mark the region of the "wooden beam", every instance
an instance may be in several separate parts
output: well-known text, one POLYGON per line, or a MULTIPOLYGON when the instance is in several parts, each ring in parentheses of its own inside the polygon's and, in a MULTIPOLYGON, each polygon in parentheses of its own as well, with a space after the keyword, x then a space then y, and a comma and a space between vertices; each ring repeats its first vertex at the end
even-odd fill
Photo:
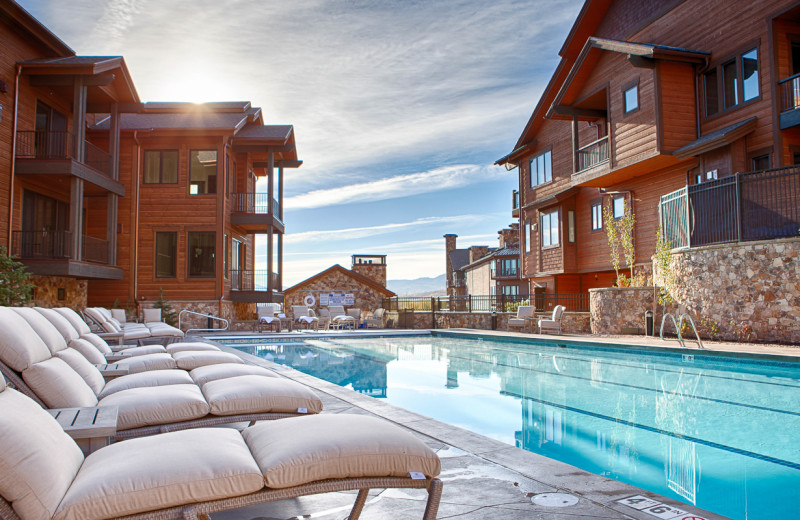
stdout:
POLYGON ((551 109, 553 115, 570 116, 574 118, 582 118, 599 119, 607 117, 607 112, 603 110, 578 108, 565 105, 553 105, 551 109))
POLYGON ((115 74, 105 73, 107 74, 89 75, 30 75, 30 82, 31 86, 41 87, 72 86, 76 77, 82 77, 84 86, 104 86, 110 84, 115 78, 115 74))
POLYGON ((232 151, 239 153, 266 153, 270 152, 275 153, 281 153, 290 152, 295 149, 295 145, 288 142, 287 144, 278 146, 272 145, 232 145, 232 151))
POLYGON ((275 166, 282 168, 299 168, 303 164, 302 160, 291 161, 287 160, 280 160, 275 162, 275 166))
POLYGON ((655 60, 651 58, 638 55, 628 54, 627 58, 633 67, 640 68, 655 69, 655 60))
POLYGON ((117 105, 119 113, 141 113, 144 108, 144 103, 108 103, 91 103, 87 104, 87 113, 110 113, 113 105, 117 105))

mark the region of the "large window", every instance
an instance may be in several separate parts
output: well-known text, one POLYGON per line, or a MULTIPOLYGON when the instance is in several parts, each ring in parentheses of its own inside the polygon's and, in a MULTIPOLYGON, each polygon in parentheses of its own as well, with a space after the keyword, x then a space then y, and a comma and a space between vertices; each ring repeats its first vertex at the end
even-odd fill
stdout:
POLYGON ((215 232, 188 232, 188 248, 187 252, 188 260, 188 277, 215 277, 215 232))
POLYGON ((548 182, 552 180, 552 161, 551 152, 549 150, 530 159, 530 169, 531 187, 533 187, 548 182))
POLYGON ((541 215, 541 225, 542 247, 555 246, 559 245, 559 218, 558 209, 541 215))
POLYGON ((190 153, 190 195, 212 194, 216 192, 217 166, 217 150, 192 150, 190 153))
POLYGON ((146 184, 174 184, 178 182, 178 150, 148 150, 144 152, 144 178, 143 182, 146 184))
POLYGON ((757 98, 760 94, 758 67, 758 55, 757 48, 753 48, 715 67, 703 75, 703 87, 705 99, 705 116, 711 116, 723 110, 729 109, 757 98))
POLYGON ((502 294, 505 296, 517 296, 519 293, 519 287, 515 285, 511 286, 501 286, 502 294))
POLYGON ((176 274, 177 242, 177 232, 156 232, 155 256, 155 274, 156 278, 174 278, 176 274))
POLYGON ((625 216, 625 196, 619 196, 612 199, 613 209, 613 215, 614 219, 619 219, 625 216))
POLYGON ((602 229, 603 225, 602 208, 602 204, 599 202, 597 202, 592 204, 591 208, 592 212, 592 225, 591 229, 594 231, 602 229))

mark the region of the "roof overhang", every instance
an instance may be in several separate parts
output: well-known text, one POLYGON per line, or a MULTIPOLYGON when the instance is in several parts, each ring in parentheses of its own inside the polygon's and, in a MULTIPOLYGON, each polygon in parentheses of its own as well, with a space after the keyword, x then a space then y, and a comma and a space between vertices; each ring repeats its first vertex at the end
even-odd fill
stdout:
POLYGON ((88 87, 87 102, 93 104, 128 103, 139 104, 140 100, 123 57, 119 56, 66 56, 68 57, 34 59, 23 61, 18 63, 22 73, 29 77, 32 86, 43 86, 64 90, 61 95, 68 96, 76 82, 80 81, 88 87))
POLYGON ((676 150, 672 155, 681 160, 697 156, 704 153, 733 143, 751 132, 755 129, 757 122, 757 117, 755 116, 748 119, 710 133, 676 150))
POLYGON ((519 166, 519 159, 537 144, 537 140, 533 139, 518 147, 510 153, 503 157, 497 160, 494 164, 504 166, 508 172, 519 166))
POLYGON ((566 200, 574 196, 579 192, 581 188, 576 186, 573 186, 552 195, 534 201, 525 205, 520 209, 536 209, 546 207, 566 200))

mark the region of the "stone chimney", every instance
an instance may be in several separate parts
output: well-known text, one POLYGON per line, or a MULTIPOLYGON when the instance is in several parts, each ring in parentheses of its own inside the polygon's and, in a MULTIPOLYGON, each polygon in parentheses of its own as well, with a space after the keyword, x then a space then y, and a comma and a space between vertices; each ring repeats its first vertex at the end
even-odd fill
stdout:
POLYGON ((514 246, 519 245, 519 223, 512 223, 509 228, 504 229, 498 232, 499 236, 499 248, 514 246))
POLYGON ((470 264, 481 258, 486 255, 489 251, 489 246, 471 246, 469 249, 470 264))
POLYGON ((452 266, 450 260, 450 253, 456 249, 456 240, 458 235, 454 234, 445 234, 444 237, 446 242, 445 247, 446 278, 446 287, 450 287, 452 283, 453 277, 453 271, 452 266))
POLYGON ((387 281, 387 267, 385 255, 352 255, 352 263, 351 270, 356 273, 366 277, 384 287, 386 287, 387 281))

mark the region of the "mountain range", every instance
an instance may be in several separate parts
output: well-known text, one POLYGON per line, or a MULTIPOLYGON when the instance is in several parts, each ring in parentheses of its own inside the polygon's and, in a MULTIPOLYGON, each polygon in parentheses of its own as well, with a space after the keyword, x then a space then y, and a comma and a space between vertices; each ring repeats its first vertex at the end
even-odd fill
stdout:
POLYGON ((436 277, 423 277, 414 279, 387 280, 387 288, 395 293, 399 296, 434 296, 446 294, 446 275, 442 274, 436 277))

